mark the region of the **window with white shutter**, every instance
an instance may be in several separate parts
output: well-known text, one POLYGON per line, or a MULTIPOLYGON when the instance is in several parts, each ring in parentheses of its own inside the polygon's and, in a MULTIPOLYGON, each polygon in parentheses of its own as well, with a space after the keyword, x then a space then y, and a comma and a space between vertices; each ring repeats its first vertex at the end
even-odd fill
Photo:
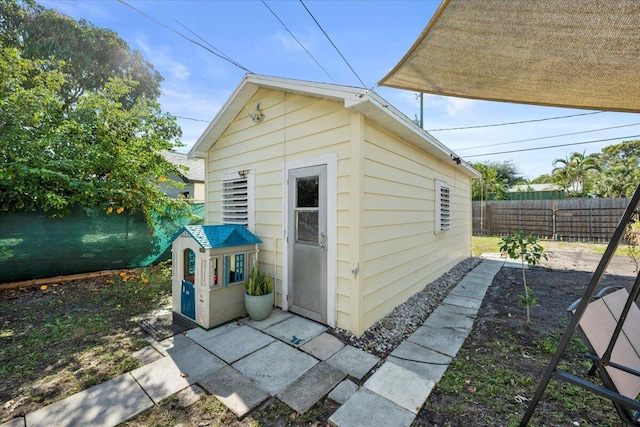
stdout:
POLYGON ((435 233, 446 231, 450 228, 451 214, 451 194, 450 187, 444 182, 436 180, 435 185, 435 233))
POLYGON ((237 172, 226 174, 222 182, 222 222, 226 224, 238 224, 247 227, 253 232, 254 226, 253 191, 253 175, 252 171, 245 170, 237 172))

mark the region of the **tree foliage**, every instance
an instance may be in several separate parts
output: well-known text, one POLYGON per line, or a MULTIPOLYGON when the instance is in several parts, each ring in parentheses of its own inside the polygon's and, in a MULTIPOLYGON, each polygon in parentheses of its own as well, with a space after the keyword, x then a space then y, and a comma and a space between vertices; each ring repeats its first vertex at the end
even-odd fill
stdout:
POLYGON ((553 161, 554 168, 552 171, 552 176, 556 184, 560 186, 572 196, 583 197, 591 192, 591 179, 593 175, 590 171, 596 171, 600 170, 596 156, 588 156, 584 153, 574 152, 569 156, 557 159, 553 161))
POLYGON ((486 200, 490 199, 497 200, 504 200, 508 199, 507 190, 510 187, 522 181, 522 177, 516 166, 511 161, 500 162, 491 161, 487 162, 482 162, 472 163, 472 166, 482 174, 482 178, 474 180, 472 186, 472 200, 486 200))
POLYGON ((598 156, 598 160, 601 171, 595 185, 594 189, 597 196, 602 197, 631 197, 636 187, 640 182, 640 140, 630 140, 603 148, 598 156))
POLYGON ((186 207, 183 202, 171 200, 159 190, 158 184, 165 181, 167 175, 181 173, 161 156, 161 152, 179 145, 180 130, 172 116, 162 113, 158 102, 160 77, 138 52, 131 52, 126 44, 113 32, 95 27, 84 21, 77 22, 68 17, 28 2, 5 0, 0 2, 0 210, 9 211, 41 209, 52 214, 64 214, 74 205, 101 207, 108 213, 143 212, 150 224, 154 215, 184 214, 186 207))

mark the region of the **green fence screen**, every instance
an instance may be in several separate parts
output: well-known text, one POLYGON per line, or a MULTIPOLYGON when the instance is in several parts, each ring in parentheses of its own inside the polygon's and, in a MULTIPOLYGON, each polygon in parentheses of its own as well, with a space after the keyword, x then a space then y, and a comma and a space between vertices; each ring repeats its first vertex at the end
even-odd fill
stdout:
POLYGON ((169 258, 170 254, 169 240, 183 225, 203 223, 204 213, 204 204, 196 204, 191 206, 194 217, 185 217, 174 221, 157 220, 153 234, 141 215, 115 214, 108 215, 102 210, 87 208, 74 208, 71 214, 63 217, 52 217, 42 212, 0 213, 0 247, 9 251, 12 256, 7 258, 0 253, 0 283, 19 281, 47 277, 104 270, 146 266, 169 258))

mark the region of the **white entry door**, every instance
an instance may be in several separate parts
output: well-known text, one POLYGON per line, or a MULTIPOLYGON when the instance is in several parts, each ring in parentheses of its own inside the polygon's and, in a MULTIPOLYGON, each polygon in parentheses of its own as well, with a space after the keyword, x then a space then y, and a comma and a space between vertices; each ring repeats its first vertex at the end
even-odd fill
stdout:
POLYGON ((288 175, 288 288, 287 298, 289 310, 322 323, 327 324, 327 165, 322 165, 289 170, 288 175))

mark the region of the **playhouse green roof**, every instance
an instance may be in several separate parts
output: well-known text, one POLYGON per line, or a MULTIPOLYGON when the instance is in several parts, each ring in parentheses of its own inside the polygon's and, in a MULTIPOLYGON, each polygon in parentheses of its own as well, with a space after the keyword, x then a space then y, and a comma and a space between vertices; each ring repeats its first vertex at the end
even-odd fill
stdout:
POLYGON ((185 232, 191 235, 203 249, 211 249, 238 246, 244 246, 262 243, 262 241, 245 227, 241 225, 224 224, 220 225, 188 225, 179 230, 171 240, 172 241, 185 232))

